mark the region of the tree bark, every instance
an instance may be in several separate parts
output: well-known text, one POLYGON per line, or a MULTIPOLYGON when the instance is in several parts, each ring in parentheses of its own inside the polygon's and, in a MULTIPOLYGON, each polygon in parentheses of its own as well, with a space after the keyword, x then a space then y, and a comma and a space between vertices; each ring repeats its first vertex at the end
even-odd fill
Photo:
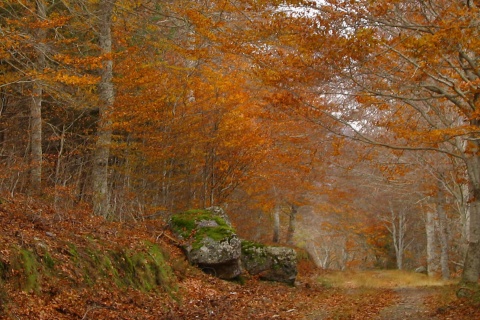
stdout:
MULTIPOLYGON (((465 152, 467 157, 466 162, 469 179, 469 191, 470 197, 469 216, 468 245, 466 254, 461 283, 478 283, 480 272, 480 141, 476 139, 475 140, 467 141, 466 147, 468 152, 465 152)), ((477 120, 472 120, 472 125, 478 126, 479 124, 477 120)))
POLYGON ((436 275, 438 271, 438 256, 436 248, 435 223, 435 215, 434 211, 428 208, 426 214, 426 219, 425 223, 427 243, 427 274, 432 277, 436 275))
POLYGON ((293 245, 294 243, 294 235, 296 228, 296 218, 298 210, 298 207, 295 205, 290 205, 291 208, 289 216, 289 224, 287 232, 287 244, 293 245))
POLYGON ((438 236, 440 244, 440 263, 442 275, 442 279, 450 279, 449 259, 448 244, 447 218, 444 205, 445 203, 445 196, 443 192, 442 186, 440 186, 438 192, 437 203, 438 231, 438 236))
MULTIPOLYGON (((30 110, 31 132, 30 150, 31 162, 31 192, 37 194, 41 193, 42 170, 43 162, 42 139, 42 103, 43 87, 40 80, 33 81, 32 98, 30 110)), ((36 42, 35 49, 37 55, 35 68, 38 73, 41 73, 45 67, 46 60, 45 53, 45 42, 47 33, 45 28, 38 28, 36 31, 35 38, 36 42)), ((36 0, 38 20, 46 20, 46 6, 43 0, 36 0)))
POLYGON ((278 243, 279 242, 280 232, 280 210, 277 206, 274 210, 273 216, 274 220, 273 231, 273 239, 272 239, 274 243, 278 243))
POLYGON ((93 192, 93 208, 94 214, 106 217, 110 214, 110 209, 108 191, 108 164, 110 153, 111 140, 112 132, 109 114, 114 102, 114 88, 112 80, 113 76, 113 61, 111 57, 112 49, 112 36, 111 32, 113 9, 115 0, 102 0, 99 4, 99 43, 102 54, 106 57, 101 72, 101 79, 98 88, 100 101, 99 108, 99 118, 97 128, 97 138, 95 150, 92 176, 93 192))
POLYGON ((468 236, 468 244, 467 251, 464 263, 464 267, 462 277, 462 283, 477 283, 479 278, 480 270, 480 189, 476 188, 473 192, 474 196, 469 208, 470 216, 470 222, 469 224, 470 228, 468 236))

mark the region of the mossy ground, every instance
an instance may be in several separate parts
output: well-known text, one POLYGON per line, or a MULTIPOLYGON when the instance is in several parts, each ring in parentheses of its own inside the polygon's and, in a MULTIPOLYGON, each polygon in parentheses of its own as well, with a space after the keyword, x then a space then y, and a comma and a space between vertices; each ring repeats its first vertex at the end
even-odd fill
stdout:
POLYGON ((72 243, 65 243, 68 260, 55 261, 48 249, 34 250, 17 246, 11 246, 10 253, 12 258, 9 264, 2 262, 0 266, 0 278, 13 281, 19 289, 29 292, 39 292, 43 282, 54 281, 60 279, 66 279, 78 286, 92 286, 99 281, 108 282, 120 288, 128 287, 143 291, 162 290, 168 293, 173 297, 177 289, 175 276, 171 268, 167 263, 159 246, 145 241, 144 247, 135 251, 121 248, 105 250, 100 245, 96 246, 88 240, 89 246, 80 247, 72 243), (72 274, 79 276, 74 278, 72 274))

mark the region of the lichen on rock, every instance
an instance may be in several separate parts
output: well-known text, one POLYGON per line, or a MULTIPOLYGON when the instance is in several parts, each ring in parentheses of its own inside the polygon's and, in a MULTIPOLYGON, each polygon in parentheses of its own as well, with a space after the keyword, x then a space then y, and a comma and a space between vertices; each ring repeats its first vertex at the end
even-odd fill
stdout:
POLYGON ((241 264, 240 260, 241 252, 241 242, 231 225, 223 211, 217 207, 213 209, 197 210, 191 210, 174 215, 170 218, 170 224, 171 228, 177 236, 185 241, 183 248, 190 263, 198 266, 203 270, 216 276, 223 279, 231 279, 237 277, 241 272, 241 264))
POLYGON ((296 253, 294 249, 286 247, 267 246, 249 241, 242 241, 242 265, 249 274, 254 275, 259 275, 261 279, 286 283, 292 285, 294 284, 297 273, 297 262, 296 253))

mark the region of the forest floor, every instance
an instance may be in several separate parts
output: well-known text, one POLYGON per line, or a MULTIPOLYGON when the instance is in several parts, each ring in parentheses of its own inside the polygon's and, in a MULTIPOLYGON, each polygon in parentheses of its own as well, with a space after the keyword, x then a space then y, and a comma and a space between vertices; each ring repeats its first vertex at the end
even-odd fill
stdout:
POLYGON ((444 282, 416 273, 389 270, 330 272, 314 269, 312 263, 306 258, 299 261, 299 275, 295 286, 263 281, 246 276, 241 283, 225 281, 212 277, 187 264, 180 249, 175 246, 161 221, 111 222, 90 215, 88 208, 76 208, 59 212, 44 202, 27 198, 4 199, 0 197, 0 319, 224 319, 228 320, 263 319, 303 319, 307 320, 328 319, 480 319, 480 303, 455 297, 458 286, 454 281, 444 282))

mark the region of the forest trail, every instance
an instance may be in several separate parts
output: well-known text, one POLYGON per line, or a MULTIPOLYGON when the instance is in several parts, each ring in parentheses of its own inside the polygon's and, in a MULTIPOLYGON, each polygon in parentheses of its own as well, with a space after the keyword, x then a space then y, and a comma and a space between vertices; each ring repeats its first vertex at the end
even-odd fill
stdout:
POLYGON ((325 303, 320 310, 316 310, 304 319, 311 320, 340 319, 365 319, 388 320, 411 320, 444 319, 438 316, 427 306, 429 298, 438 294, 435 288, 430 287, 402 287, 404 288, 386 289, 377 288, 369 290, 358 288, 342 291, 342 301, 334 301, 337 303, 325 303))
POLYGON ((392 305, 382 310, 379 315, 378 319, 393 320, 398 320, 413 319, 418 320, 431 319, 435 319, 435 318, 428 309, 425 304, 425 299, 434 294, 434 289, 421 287, 423 288, 400 288, 393 290, 398 296, 398 300, 392 305))
POLYGON ((316 306, 313 310, 305 315, 303 319, 312 320, 335 319, 362 319, 393 320, 405 320, 412 319, 416 320, 435 319, 471 319, 471 313, 467 312, 468 316, 464 317, 464 312, 455 312, 454 318, 450 312, 456 308, 445 307, 445 301, 455 302, 454 281, 443 281, 420 274, 395 270, 374 270, 358 272, 333 272, 324 274, 318 278, 321 284, 334 294, 313 299, 316 306))

